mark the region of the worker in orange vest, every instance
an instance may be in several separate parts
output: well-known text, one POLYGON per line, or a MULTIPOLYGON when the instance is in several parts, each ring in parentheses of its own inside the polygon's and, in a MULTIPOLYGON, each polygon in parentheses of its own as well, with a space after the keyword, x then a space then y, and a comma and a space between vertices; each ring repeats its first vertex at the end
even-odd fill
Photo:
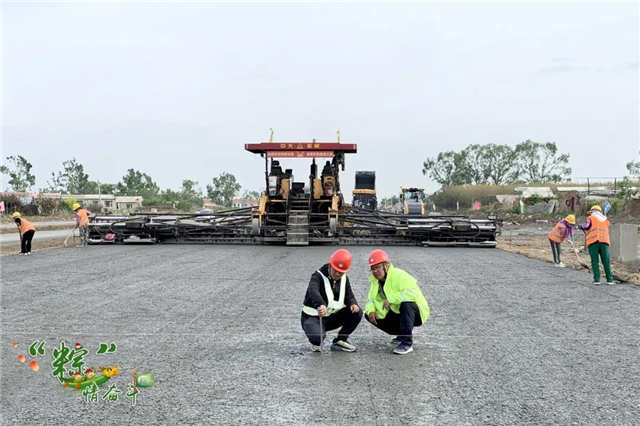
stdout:
POLYGON ((600 206, 594 205, 587 214, 587 218, 584 224, 578 227, 585 232, 585 237, 586 243, 591 259, 594 283, 596 285, 600 285, 600 273, 599 260, 601 259, 603 264, 608 285, 614 284, 611 268, 609 248, 610 244, 610 239, 609 232, 610 222, 607 217, 603 214, 600 206))
POLYGON ((87 225, 89 224, 91 213, 87 209, 81 208, 80 203, 74 203, 72 207, 76 214, 76 226, 79 230, 83 246, 87 244, 88 230, 87 225))
POLYGON ((20 233, 21 241, 21 250, 20 255, 31 255, 31 242, 35 232, 36 228, 31 222, 26 219, 22 218, 20 212, 14 212, 12 215, 20 233))
POLYGON ((548 236, 552 251, 554 265, 558 267, 563 267, 565 266, 560 259, 561 248, 560 247, 562 242, 568 237, 572 245, 574 240, 573 229, 576 223, 575 216, 570 214, 556 224, 549 233, 548 236))

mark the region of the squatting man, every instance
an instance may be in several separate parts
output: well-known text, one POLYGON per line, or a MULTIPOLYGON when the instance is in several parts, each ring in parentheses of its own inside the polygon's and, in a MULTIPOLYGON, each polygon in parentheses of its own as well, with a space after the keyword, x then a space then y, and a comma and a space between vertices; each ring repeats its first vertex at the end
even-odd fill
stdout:
MULTIPOLYGON (((352 256, 348 250, 338 249, 330 256, 329 261, 312 274, 305 296, 301 316, 301 325, 311 345, 312 351, 319 352, 327 331, 340 328, 337 337, 332 341, 331 349, 354 353, 357 348, 348 339, 360 323, 363 314, 353 293, 347 273, 351 267, 352 256)), ((404 270, 394 267, 385 251, 376 249, 368 257, 368 264, 371 272, 369 276, 370 288, 364 312, 367 321, 375 327, 395 337, 391 342, 395 346, 393 353, 403 355, 413 351, 412 331, 414 327, 420 326, 425 323, 430 313, 429 306, 418 285, 417 280, 404 270)))

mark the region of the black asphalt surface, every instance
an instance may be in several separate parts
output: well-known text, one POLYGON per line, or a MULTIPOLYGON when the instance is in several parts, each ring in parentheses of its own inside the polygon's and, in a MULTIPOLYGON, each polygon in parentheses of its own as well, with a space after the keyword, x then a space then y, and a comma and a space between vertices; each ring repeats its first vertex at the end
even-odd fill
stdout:
MULTIPOLYGON (((640 413, 640 287, 631 285, 592 286, 590 275, 493 249, 387 247, 394 264, 416 276, 431 307, 431 318, 414 334, 414 352, 405 356, 391 354, 390 338, 363 321, 350 339, 358 348, 357 353, 311 353, 300 325, 300 308, 311 272, 323 265, 335 247, 298 248, 251 246, 161 245, 100 247, 43 250, 31 256, 2 257, 0 384, 2 424, 528 424, 638 424, 640 413), (52 373, 52 352, 62 341, 71 346, 77 341, 90 350, 84 358, 87 366, 119 365, 120 373, 100 388, 98 403, 85 403, 81 392, 62 387, 52 373), (134 370, 155 374, 155 387, 140 388, 135 407, 125 394, 134 370), (33 341, 45 341, 45 355, 32 357, 28 349, 33 341), (117 402, 101 399, 112 383, 122 391, 117 402), (116 352, 96 354, 100 343, 117 343, 116 352), (28 363, 38 359, 40 371, 30 371, 28 363), (18 354, 26 354, 26 363, 19 363, 18 354)), ((351 247, 355 259, 350 275, 356 296, 364 308, 368 289, 366 255, 375 247, 351 247)))

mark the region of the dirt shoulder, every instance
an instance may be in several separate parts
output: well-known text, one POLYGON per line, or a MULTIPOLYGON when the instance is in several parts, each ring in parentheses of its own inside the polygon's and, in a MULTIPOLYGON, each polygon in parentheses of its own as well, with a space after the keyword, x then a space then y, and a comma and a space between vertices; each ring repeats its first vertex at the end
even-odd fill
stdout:
MULTIPOLYGON (((73 227, 73 225, 66 224, 54 225, 38 225, 38 223, 34 223, 35 228, 36 226, 36 231, 49 231, 54 230, 67 229, 71 230, 73 227)), ((0 234, 18 233, 17 226, 16 229, 8 228, 0 228, 0 234)))
MULTIPOLYGON (((64 239, 54 239, 40 240, 34 239, 32 242, 32 252, 37 252, 42 250, 54 248, 63 247, 64 239)), ((20 243, 9 243, 7 244, 2 244, 0 247, 0 255, 5 256, 12 255, 16 255, 20 250, 20 243)))
MULTIPOLYGON (((76 216, 72 212, 72 214, 59 215, 43 216, 22 216, 31 222, 35 224, 39 222, 53 222, 58 221, 62 222, 67 221, 74 221, 76 216)), ((0 224, 6 224, 13 223, 13 219, 10 214, 4 214, 0 216, 0 224)))
MULTIPOLYGON (((515 235, 511 232, 507 231, 497 238, 498 243, 497 247, 502 250, 519 254, 532 258, 552 263, 552 258, 551 249, 546 235, 515 235)), ((627 282, 640 285, 640 270, 638 265, 627 264, 611 260, 613 273, 627 282)), ((566 267, 581 270, 586 270, 578 261, 575 254, 568 243, 563 243, 562 247, 561 258, 566 267)), ((582 263, 590 265, 590 258, 588 254, 584 252, 584 238, 578 233, 576 240, 576 246, 582 263)), ((601 268, 601 273, 604 279, 604 272, 601 268)))

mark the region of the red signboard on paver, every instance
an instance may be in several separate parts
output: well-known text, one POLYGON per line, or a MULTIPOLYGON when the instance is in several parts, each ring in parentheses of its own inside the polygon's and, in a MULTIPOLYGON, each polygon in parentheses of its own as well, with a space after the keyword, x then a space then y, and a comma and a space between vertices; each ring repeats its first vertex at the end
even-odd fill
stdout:
POLYGON ((333 151, 299 151, 267 151, 266 156, 270 158, 329 158, 333 157, 334 153, 333 151))
MULTIPOLYGON (((245 144, 245 149, 254 153, 283 152, 291 151, 292 152, 302 151, 325 152, 331 152, 332 156, 336 153, 357 153, 357 144, 351 144, 316 142, 270 142, 268 143, 245 144)), ((305 155, 304 158, 319 157, 321 155, 305 155)), ((297 157, 294 155, 286 155, 289 157, 297 157)))

